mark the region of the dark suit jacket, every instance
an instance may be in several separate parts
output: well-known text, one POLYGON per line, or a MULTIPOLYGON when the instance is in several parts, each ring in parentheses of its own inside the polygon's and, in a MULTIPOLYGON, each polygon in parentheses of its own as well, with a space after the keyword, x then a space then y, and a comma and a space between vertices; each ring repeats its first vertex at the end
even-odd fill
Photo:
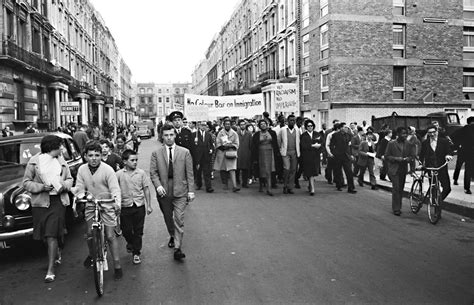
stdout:
POLYGON ((179 134, 177 133, 175 141, 176 145, 181 146, 189 150, 191 154, 191 156, 194 156, 195 150, 194 138, 192 133, 189 129, 185 128, 181 128, 181 132, 179 134))
POLYGON ((350 160, 349 145, 348 136, 341 131, 338 131, 333 134, 331 139, 330 146, 332 154, 337 158, 343 160, 350 160))
MULTIPOLYGON (((367 166, 369 159, 369 158, 373 160, 374 158, 368 156, 367 153, 370 149, 367 141, 362 141, 360 144, 358 158, 357 164, 360 166, 364 167, 367 166)), ((372 149, 374 153, 375 152, 375 148, 373 143, 372 145, 372 149)))
POLYGON ((445 159, 446 155, 453 155, 453 154, 449 140, 438 136, 436 151, 434 151, 431 147, 429 138, 424 141, 421 146, 421 149, 419 157, 420 161, 427 167, 438 167, 444 164, 446 160, 445 159))
POLYGON ((352 156, 357 157, 358 157, 359 153, 359 147, 361 143, 361 138, 358 134, 352 137, 350 147, 351 145, 351 152, 352 156))
POLYGON ((173 190, 169 190, 168 175, 168 149, 166 145, 160 145, 158 149, 152 153, 150 164, 150 177, 156 189, 157 187, 162 186, 165 190, 168 197, 184 197, 188 195, 188 192, 194 192, 194 180, 192 158, 190 152, 186 149, 177 145, 175 149, 173 161, 173 190))
POLYGON ((388 174, 391 175, 402 174, 402 175, 407 173, 408 165, 410 162, 414 160, 415 154, 415 147, 409 142, 405 141, 405 148, 402 152, 396 140, 391 140, 387 145, 385 153, 385 158, 388 162, 388 174), (408 158, 408 161, 403 161, 402 158, 408 158))
POLYGON ((203 139, 201 131, 196 131, 198 132, 193 133, 193 138, 196 144, 193 159, 195 164, 199 164, 201 162, 210 162, 212 154, 214 150, 214 142, 212 137, 210 133, 206 131, 204 135, 204 139, 203 139), (197 136, 197 140, 196 142, 196 138, 197 136))

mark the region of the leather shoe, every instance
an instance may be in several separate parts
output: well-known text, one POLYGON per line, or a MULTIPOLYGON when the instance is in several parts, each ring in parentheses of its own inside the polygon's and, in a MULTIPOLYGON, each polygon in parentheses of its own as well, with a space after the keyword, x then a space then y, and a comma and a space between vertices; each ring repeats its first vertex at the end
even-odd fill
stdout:
POLYGON ((291 189, 287 189, 287 193, 290 194, 294 194, 293 190, 291 189))
POLYGON ((197 190, 201 190, 202 187, 201 186, 197 186, 196 189, 197 190))
POLYGON ((184 253, 180 250, 182 249, 176 249, 174 253, 174 259, 177 260, 181 260, 185 258, 186 257, 184 253))
POLYGON ((288 194, 288 190, 285 186, 283 189, 283 194, 288 194))
POLYGON ((314 192, 310 192, 310 196, 314 196, 314 192))
POLYGON ((377 190, 377 188, 374 184, 373 186, 371 186, 372 191, 373 190, 377 190))
POLYGON ((458 185, 458 184, 457 180, 454 180, 453 184, 454 182, 454 185, 458 185))
POLYGON ((239 189, 241 188, 233 187, 232 191, 235 192, 237 192, 241 190, 239 189))
POLYGON ((472 192, 468 189, 469 190, 465 190, 465 193, 468 194, 472 194, 472 192))
POLYGON ((342 191, 342 188, 341 187, 337 187, 337 191, 342 191))
POLYGON ((395 211, 392 213, 396 216, 400 216, 401 215, 401 211, 395 211))
POLYGON ((174 248, 175 244, 174 241, 174 237, 170 237, 170 239, 168 245, 169 248, 174 248))
POLYGON ((353 189, 351 189, 347 191, 349 192, 347 193, 353 194, 357 193, 357 191, 353 189))
POLYGON ((301 187, 299 183, 296 183, 295 186, 296 189, 300 189, 301 187))
POLYGON ((273 193, 269 191, 265 192, 268 194, 266 195, 273 196, 273 193))
POLYGON ((363 182, 358 182, 358 183, 360 187, 364 187, 364 186, 363 182))
POLYGON ((207 191, 206 192, 210 193, 214 192, 214 189, 213 188, 209 188, 205 190, 207 191))

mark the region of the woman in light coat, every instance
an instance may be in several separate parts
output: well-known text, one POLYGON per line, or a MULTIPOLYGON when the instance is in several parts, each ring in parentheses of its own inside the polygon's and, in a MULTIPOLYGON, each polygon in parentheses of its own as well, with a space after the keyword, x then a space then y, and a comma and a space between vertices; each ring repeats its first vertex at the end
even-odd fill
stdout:
MULTIPOLYGON (((231 127, 231 121, 229 118, 225 118, 223 123, 224 127, 217 135, 216 140, 216 149, 217 147, 216 159, 214 165, 214 170, 218 170, 221 171, 221 176, 226 173, 223 172, 228 172, 232 182, 233 186, 232 192, 236 192, 240 190, 237 186, 236 180, 237 158, 237 152, 239 145, 239 139, 238 135, 231 127), (235 154, 235 157, 230 156, 235 154)), ((224 188, 227 189, 227 183, 225 183, 224 188)))
POLYGON ((46 276, 44 281, 48 283, 55 281, 54 264, 61 264, 61 254, 59 249, 62 247, 63 243, 65 224, 65 216, 66 206, 70 205, 68 193, 72 187, 73 181, 68 165, 61 155, 61 150, 63 143, 61 138, 53 135, 46 135, 41 142, 41 153, 36 155, 31 158, 26 167, 23 182, 23 186, 25 190, 31 193, 31 200, 33 223, 33 238, 36 240, 42 240, 47 243, 48 251, 48 267, 46 276))

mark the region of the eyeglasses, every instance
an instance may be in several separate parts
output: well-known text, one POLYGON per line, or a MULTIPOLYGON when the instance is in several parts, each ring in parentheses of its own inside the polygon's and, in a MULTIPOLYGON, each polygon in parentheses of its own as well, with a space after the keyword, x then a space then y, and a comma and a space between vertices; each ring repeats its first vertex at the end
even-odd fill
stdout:
POLYGON ((307 127, 314 127, 314 125, 307 125, 307 127))

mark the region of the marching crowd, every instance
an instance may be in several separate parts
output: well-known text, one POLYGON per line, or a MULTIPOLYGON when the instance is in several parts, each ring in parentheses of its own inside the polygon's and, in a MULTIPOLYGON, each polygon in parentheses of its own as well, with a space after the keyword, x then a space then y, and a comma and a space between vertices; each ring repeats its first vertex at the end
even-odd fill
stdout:
MULTIPOLYGON (((349 194, 357 193, 354 180, 363 188, 365 171, 369 173, 371 189, 376 189, 375 164, 382 163, 379 179, 385 180, 387 176, 392 182, 392 207, 394 215, 400 216, 402 194, 407 173, 416 167, 417 158, 427 166, 437 167, 453 157, 453 146, 459 150, 457 169, 465 162, 465 193, 470 194, 470 183, 474 167, 474 117, 468 118, 468 125, 449 138, 436 122, 429 126, 425 138, 419 138, 414 128, 401 127, 391 131, 387 125, 377 133, 364 121, 360 126, 354 122, 348 125, 335 119, 331 128, 323 126, 319 132, 311 119, 290 115, 286 117, 280 115, 275 125, 265 111, 261 120, 254 120, 223 118, 220 123, 204 121, 188 123, 181 112, 176 111, 167 116, 167 122, 158 126, 159 143, 150 160, 150 176, 137 167, 139 146, 128 147, 127 139, 134 136, 132 127, 128 138, 123 132, 116 136, 115 145, 103 134, 94 135, 83 126, 72 134, 87 162, 78 169, 76 186, 72 187, 72 179, 69 169, 61 156, 61 139, 53 135, 45 136, 41 143, 41 153, 30 159, 25 172, 24 186, 32 195, 34 238, 47 242, 49 263, 45 282, 55 281, 54 267, 61 262, 61 251, 64 235, 65 206, 69 205, 68 191, 81 199, 87 192, 96 196, 109 192, 116 202, 104 210, 102 217, 113 258, 116 280, 123 276, 116 237, 123 233, 134 264, 139 264, 145 215, 153 211, 151 204, 151 188, 154 188, 169 236, 168 246, 174 249, 174 259, 180 261, 186 257, 182 249, 185 208, 195 197, 195 191, 204 188, 207 193, 214 192, 212 182, 218 174, 224 189, 229 189, 229 180, 234 193, 258 181, 259 191, 273 197, 281 184, 284 195, 290 195, 300 188, 301 177, 308 181, 308 194, 313 197, 317 191, 316 179, 325 164, 324 178, 340 192, 346 186, 349 194)), ((443 200, 451 191, 447 167, 439 172, 443 200)), ((92 207, 86 206, 85 215, 87 223, 87 243, 90 249, 91 242, 90 227, 93 215, 92 207)), ((92 252, 83 264, 90 268, 92 252)), ((456 185, 460 170, 454 178, 456 185)))

